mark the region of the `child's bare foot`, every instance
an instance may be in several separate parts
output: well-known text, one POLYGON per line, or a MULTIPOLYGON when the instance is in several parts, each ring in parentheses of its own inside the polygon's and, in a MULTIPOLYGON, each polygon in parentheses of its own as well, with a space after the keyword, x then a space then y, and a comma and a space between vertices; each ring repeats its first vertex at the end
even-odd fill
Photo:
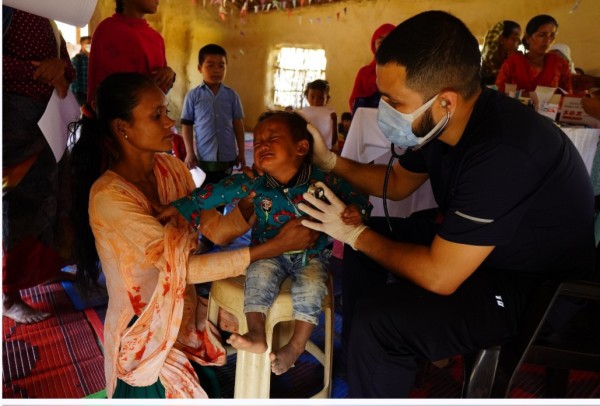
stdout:
POLYGON ((49 317, 50 313, 43 312, 35 309, 30 306, 23 301, 20 296, 12 295, 8 296, 3 293, 3 316, 7 317, 19 323, 28 324, 39 322, 49 317))
POLYGON ((249 332, 243 335, 233 334, 227 339, 227 343, 231 345, 238 350, 248 351, 253 353, 260 354, 264 353, 268 349, 265 336, 258 333, 249 332))
POLYGON ((283 347, 269 355, 271 363, 272 372, 276 375, 280 375, 286 372, 293 367, 295 362, 302 353, 303 353, 306 348, 294 345, 290 342, 283 347))

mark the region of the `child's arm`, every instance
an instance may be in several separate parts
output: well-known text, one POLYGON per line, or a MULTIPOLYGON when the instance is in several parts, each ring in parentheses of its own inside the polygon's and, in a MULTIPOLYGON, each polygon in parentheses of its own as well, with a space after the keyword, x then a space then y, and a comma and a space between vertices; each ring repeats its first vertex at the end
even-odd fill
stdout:
POLYGON ((185 147, 186 153, 185 163, 188 168, 191 169, 198 166, 198 162, 197 158, 193 144, 193 125, 186 124, 182 124, 182 135, 185 147))
POLYGON ((341 216, 343 222, 347 225, 353 225, 357 226, 363 223, 363 219, 360 210, 357 206, 353 204, 348 204, 344 210, 341 216))
POLYGON ((246 167, 245 150, 245 145, 244 135, 245 131, 243 121, 242 119, 233 119, 233 127, 235 135, 238 148, 238 156, 236 160, 236 166, 239 164, 241 168, 246 167))
POLYGON ((329 174, 324 181, 337 196, 348 206, 354 205, 362 217, 363 221, 369 218, 372 208, 368 195, 356 191, 349 183, 334 175, 329 174))
POLYGON ((215 184, 208 184, 200 188, 195 189, 188 195, 171 203, 185 219, 195 227, 199 226, 200 220, 200 211, 213 208, 224 204, 235 203, 250 194, 256 185, 263 178, 258 178, 251 180, 246 174, 235 174, 224 179, 220 182, 215 184))

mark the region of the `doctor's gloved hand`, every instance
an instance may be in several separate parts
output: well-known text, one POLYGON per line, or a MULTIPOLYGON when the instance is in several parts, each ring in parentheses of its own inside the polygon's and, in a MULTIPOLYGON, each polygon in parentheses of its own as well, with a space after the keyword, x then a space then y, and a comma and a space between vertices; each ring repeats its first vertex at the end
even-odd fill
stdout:
POLYGON ((315 207, 309 207, 307 204, 299 203, 298 208, 318 221, 303 220, 302 225, 311 229, 325 233, 337 240, 349 245, 356 251, 355 243, 358 237, 368 227, 361 223, 360 225, 350 224, 345 224, 342 218, 342 214, 347 206, 322 182, 317 182, 315 186, 322 188, 325 196, 330 203, 325 202, 307 193, 302 194, 305 199, 315 207))
POLYGON ((337 160, 337 156, 334 152, 330 151, 318 129, 311 124, 308 124, 307 127, 308 132, 310 133, 313 139, 313 148, 312 163, 318 167, 325 172, 330 172, 335 166, 337 160))

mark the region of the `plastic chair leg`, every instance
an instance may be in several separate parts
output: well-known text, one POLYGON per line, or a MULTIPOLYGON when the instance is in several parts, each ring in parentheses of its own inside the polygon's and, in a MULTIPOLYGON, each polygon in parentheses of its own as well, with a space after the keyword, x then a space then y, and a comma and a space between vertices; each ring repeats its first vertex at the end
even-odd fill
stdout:
POLYGON ((469 375, 467 375, 463 387, 463 397, 470 398, 488 398, 492 396, 492 389, 494 385, 501 347, 497 346, 482 350, 477 353, 473 359, 472 369, 469 375))

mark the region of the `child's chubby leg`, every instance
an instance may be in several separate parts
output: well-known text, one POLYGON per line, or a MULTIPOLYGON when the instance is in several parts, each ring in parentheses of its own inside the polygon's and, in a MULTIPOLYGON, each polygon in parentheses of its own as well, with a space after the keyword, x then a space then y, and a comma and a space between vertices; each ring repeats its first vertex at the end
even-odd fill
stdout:
POLYGON ((272 372, 279 376, 289 370, 304 351, 309 338, 318 322, 323 299, 327 293, 327 273, 325 268, 326 258, 317 257, 313 258, 304 266, 304 258, 298 257, 294 267, 292 290, 292 299, 295 319, 294 332, 288 344, 270 354, 272 372))
POLYGON ((265 352, 267 348, 265 329, 265 315, 260 312, 249 312, 245 314, 249 332, 243 335, 233 334, 227 339, 227 343, 231 345, 238 350, 242 350, 260 354, 265 352))
POLYGON ((294 328, 294 332, 289 342, 284 346, 278 350, 273 352, 269 355, 271 363, 272 372, 277 375, 281 375, 289 370, 304 351, 307 343, 314 329, 315 325, 305 321, 295 320, 294 328))
POLYGON ((243 350, 258 354, 263 353, 267 350, 265 327, 265 315, 272 305, 279 291, 279 287, 286 276, 278 257, 255 261, 247 268, 244 293, 244 310, 248 327, 248 331, 245 335, 234 334, 226 341, 238 350, 243 350))

